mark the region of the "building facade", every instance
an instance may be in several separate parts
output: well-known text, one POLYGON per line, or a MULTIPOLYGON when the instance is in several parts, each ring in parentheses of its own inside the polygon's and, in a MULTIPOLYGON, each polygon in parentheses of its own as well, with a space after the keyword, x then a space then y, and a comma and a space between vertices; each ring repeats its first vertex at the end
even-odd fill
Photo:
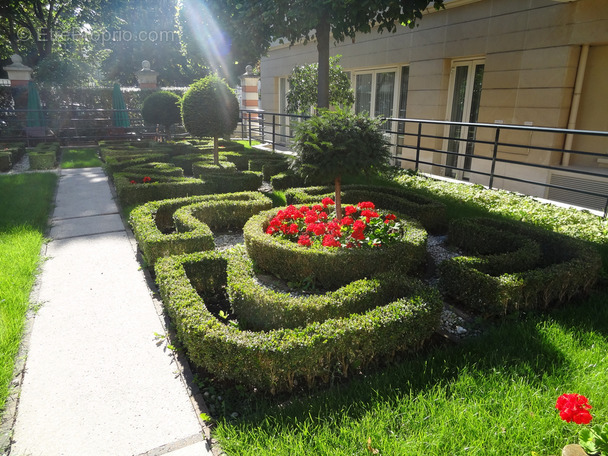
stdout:
MULTIPOLYGON (((342 55, 341 64, 350 75, 356 98, 354 110, 378 116, 561 128, 608 131, 608 0, 448 0, 444 11, 428 11, 415 29, 400 26, 396 33, 380 33, 359 34, 353 42, 336 43, 331 50, 332 55, 342 55)), ((554 166, 608 171, 608 140, 604 137, 516 131, 502 132, 501 143, 529 144, 531 148, 503 146, 498 155, 505 160, 554 166), (607 159, 579 154, 568 154, 567 150, 606 153, 607 159), (539 150, 534 147, 562 150, 539 150)), ((261 62, 261 109, 285 113, 287 78, 294 66, 317 61, 316 43, 305 45, 276 45, 261 62)), ((439 138, 423 138, 424 148, 453 151, 454 156, 424 151, 422 161, 482 172, 490 166, 489 161, 471 160, 467 156, 487 156, 491 152, 492 130, 469 131, 466 127, 436 125, 428 136, 456 136, 465 139, 473 134, 479 142, 472 145, 466 141, 449 141, 439 138)), ((582 186, 608 186, 605 179, 590 177, 567 177, 558 170, 544 170, 521 166, 521 178, 538 182, 559 183, 564 179, 579 179, 582 186)), ((511 181, 497 181, 495 186, 553 199, 554 189, 511 181)), ((421 171, 450 175, 450 169, 427 164, 421 171)), ((488 180, 472 172, 468 180, 485 184, 488 180)), ((412 151, 401 147, 397 152, 405 156, 412 151)), ((409 145, 409 138, 401 138, 402 144, 409 145)), ((518 165, 499 163, 497 167, 518 165)))

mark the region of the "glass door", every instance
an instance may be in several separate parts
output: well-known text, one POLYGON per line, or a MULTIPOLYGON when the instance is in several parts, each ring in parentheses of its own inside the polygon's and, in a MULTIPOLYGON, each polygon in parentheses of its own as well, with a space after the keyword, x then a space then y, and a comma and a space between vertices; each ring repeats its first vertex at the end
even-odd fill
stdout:
MULTIPOLYGON (((478 121, 484 66, 483 60, 473 60, 472 61, 458 62, 453 64, 450 83, 451 91, 450 101, 448 105, 449 120, 455 122, 474 123, 478 121)), ((450 125, 449 130, 446 149, 449 154, 446 158, 446 176, 468 180, 471 167, 476 135, 476 128, 466 125, 450 125)))

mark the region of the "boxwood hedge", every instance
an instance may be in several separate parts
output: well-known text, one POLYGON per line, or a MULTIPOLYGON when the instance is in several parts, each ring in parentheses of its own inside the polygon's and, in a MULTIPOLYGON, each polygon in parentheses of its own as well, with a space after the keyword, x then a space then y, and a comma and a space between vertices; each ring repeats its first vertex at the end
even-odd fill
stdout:
POLYGON ((473 252, 474 256, 462 256, 443 261, 439 267, 441 290, 467 307, 487 315, 499 315, 522 309, 545 308, 571 299, 575 294, 589 290, 597 280, 601 265, 600 255, 586 243, 555 233, 521 223, 502 221, 485 218, 467 218, 453 221, 450 226, 450 240, 467 253, 473 252), (515 240, 516 236, 520 238, 518 246, 515 240))
MULTIPOLYGON (((371 185, 343 185, 342 192, 342 204, 353 204, 363 201, 372 201, 379 207, 389 210, 399 212, 418 219, 426 229, 432 232, 440 232, 447 227, 445 205, 437 200, 414 193, 404 188, 375 186, 371 185)), ((318 187, 293 188, 285 191, 285 196, 288 204, 306 204, 319 201, 324 197, 333 197, 334 192, 332 187, 318 187)))
POLYGON ((161 258, 156 265, 156 278, 161 296, 169 314, 176 326, 178 336, 194 364, 205 369, 221 379, 230 379, 249 386, 261 388, 272 393, 293 389, 296 384, 305 381, 309 387, 319 382, 328 382, 333 375, 347 375, 351 368, 363 368, 378 360, 389 360, 398 351, 417 349, 436 329, 443 304, 436 291, 419 284, 413 287, 418 294, 400 299, 359 314, 312 323, 303 328, 274 330, 266 332, 255 332, 241 330, 216 318, 205 303, 222 291, 227 282, 228 252, 213 251, 161 258))
POLYGON ((361 313, 408 295, 419 294, 411 288, 419 283, 390 272, 381 274, 371 279, 361 279, 350 283, 332 292, 320 293, 294 294, 292 290, 285 286, 279 287, 276 279, 270 281, 271 285, 263 285, 255 271, 252 262, 243 246, 236 246, 228 255, 227 284, 227 291, 233 311, 237 316, 241 328, 259 331, 273 329, 302 327, 313 322, 320 322, 330 318, 344 318, 353 313, 361 313))
POLYGON ((148 174, 146 173, 118 173, 113 176, 117 194, 122 205, 126 206, 140 204, 150 201, 197 195, 202 195, 212 193, 212 191, 206 183, 199 179, 148 174), (153 182, 147 183, 143 183, 143 178, 147 176, 151 178, 153 182), (131 184, 132 179, 139 183, 131 184))
POLYGON ((126 173, 145 174, 150 174, 166 176, 179 177, 184 177, 184 173, 183 169, 170 163, 160 162, 149 162, 151 163, 146 163, 129 167, 122 170, 126 173))
POLYGON ((237 193, 196 196, 149 202, 136 208, 131 212, 129 220, 139 247, 145 260, 149 265, 153 265, 159 257, 210 249, 214 247, 213 239, 209 237, 209 229, 207 225, 214 227, 227 223, 236 226, 243 226, 249 214, 272 207, 269 199, 260 193, 254 192, 237 193), (205 220, 207 226, 201 223, 189 232, 175 232, 173 217, 176 211, 182 207, 199 203, 203 204, 202 211, 207 213, 200 219, 205 220), (213 205, 222 203, 227 211, 218 211, 213 209, 213 205), (231 202, 234 206, 233 211, 229 211, 231 202))
POLYGON ((260 270, 268 272, 286 280, 299 282, 306 280, 312 280, 323 288, 333 289, 355 280, 372 276, 380 272, 394 270, 404 274, 415 272, 425 263, 427 234, 417 221, 400 216, 400 218, 408 222, 402 241, 376 249, 308 248, 278 237, 267 235, 265 231, 270 221, 281 208, 275 208, 252 217, 243 228, 246 247, 249 255, 260 270))

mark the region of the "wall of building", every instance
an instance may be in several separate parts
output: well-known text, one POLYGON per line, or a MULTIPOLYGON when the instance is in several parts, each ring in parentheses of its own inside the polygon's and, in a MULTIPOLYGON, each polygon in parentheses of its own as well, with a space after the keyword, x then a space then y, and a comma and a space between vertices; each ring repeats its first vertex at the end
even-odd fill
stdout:
MULTIPOLYGON (((354 42, 339 43, 332 48, 331 55, 341 54, 344 69, 353 73, 360 70, 409 65, 409 85, 406 118, 449 120, 450 85, 455 62, 476 58, 482 59, 484 70, 478 122, 566 128, 571 120, 571 107, 582 46, 591 45, 590 69, 581 100, 582 114, 574 127, 581 129, 597 128, 598 109, 604 120, 608 118, 608 103, 597 101, 608 99, 606 84, 600 90, 594 79, 606 73, 605 50, 608 43, 608 2, 604 0, 580 0, 569 2, 550 0, 455 0, 448 3, 446 10, 426 13, 415 30, 400 26, 395 34, 359 34, 354 42)), ((279 78, 288 76, 294 66, 317 61, 315 42, 305 45, 275 47, 262 61, 261 101, 263 110, 279 111, 279 78)), ((534 151, 524 148, 501 147, 499 157, 534 163, 560 165, 564 160, 562 152, 534 151)), ((517 141, 545 147, 564 147, 564 135, 536 133, 504 132, 501 137, 506 142, 517 141)), ((443 148, 443 140, 427 139, 422 146, 430 148, 443 148)), ((476 145, 475 155, 491 155, 491 146, 476 145)), ((445 159, 428 151, 422 158, 438 164, 445 159)), ((526 171, 537 180, 549 181, 550 174, 540 175, 538 171, 526 171)), ((493 140, 493 131, 478 131, 478 139, 493 140)), ((518 190, 520 184, 503 181, 495 184, 518 190)), ((489 163, 473 163, 483 171, 489 168, 489 163)), ((532 191, 542 197, 546 192, 541 186, 532 191)), ((472 175, 470 180, 484 183, 485 178, 472 175)), ((441 174, 441 168, 428 166, 429 171, 441 174)), ((445 134, 444 127, 435 127, 435 134, 445 134)), ((595 167, 592 161, 578 164, 595 167)))

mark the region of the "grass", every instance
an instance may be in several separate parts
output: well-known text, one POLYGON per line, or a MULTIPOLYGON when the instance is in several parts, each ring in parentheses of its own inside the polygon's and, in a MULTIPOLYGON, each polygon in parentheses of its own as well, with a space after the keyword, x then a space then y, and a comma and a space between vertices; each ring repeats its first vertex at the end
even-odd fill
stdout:
POLYGON ((98 148, 82 148, 80 149, 67 149, 62 152, 61 168, 65 169, 74 168, 79 168, 98 167, 102 166, 102 163, 98 156, 98 148))
POLYGON ((57 179, 55 173, 35 173, 0 176, 0 252, 0 410, 3 410, 9 393, 9 386, 12 381, 15 357, 18 352, 24 325, 26 313, 30 305, 29 298, 39 264, 39 256, 45 233, 57 179))

